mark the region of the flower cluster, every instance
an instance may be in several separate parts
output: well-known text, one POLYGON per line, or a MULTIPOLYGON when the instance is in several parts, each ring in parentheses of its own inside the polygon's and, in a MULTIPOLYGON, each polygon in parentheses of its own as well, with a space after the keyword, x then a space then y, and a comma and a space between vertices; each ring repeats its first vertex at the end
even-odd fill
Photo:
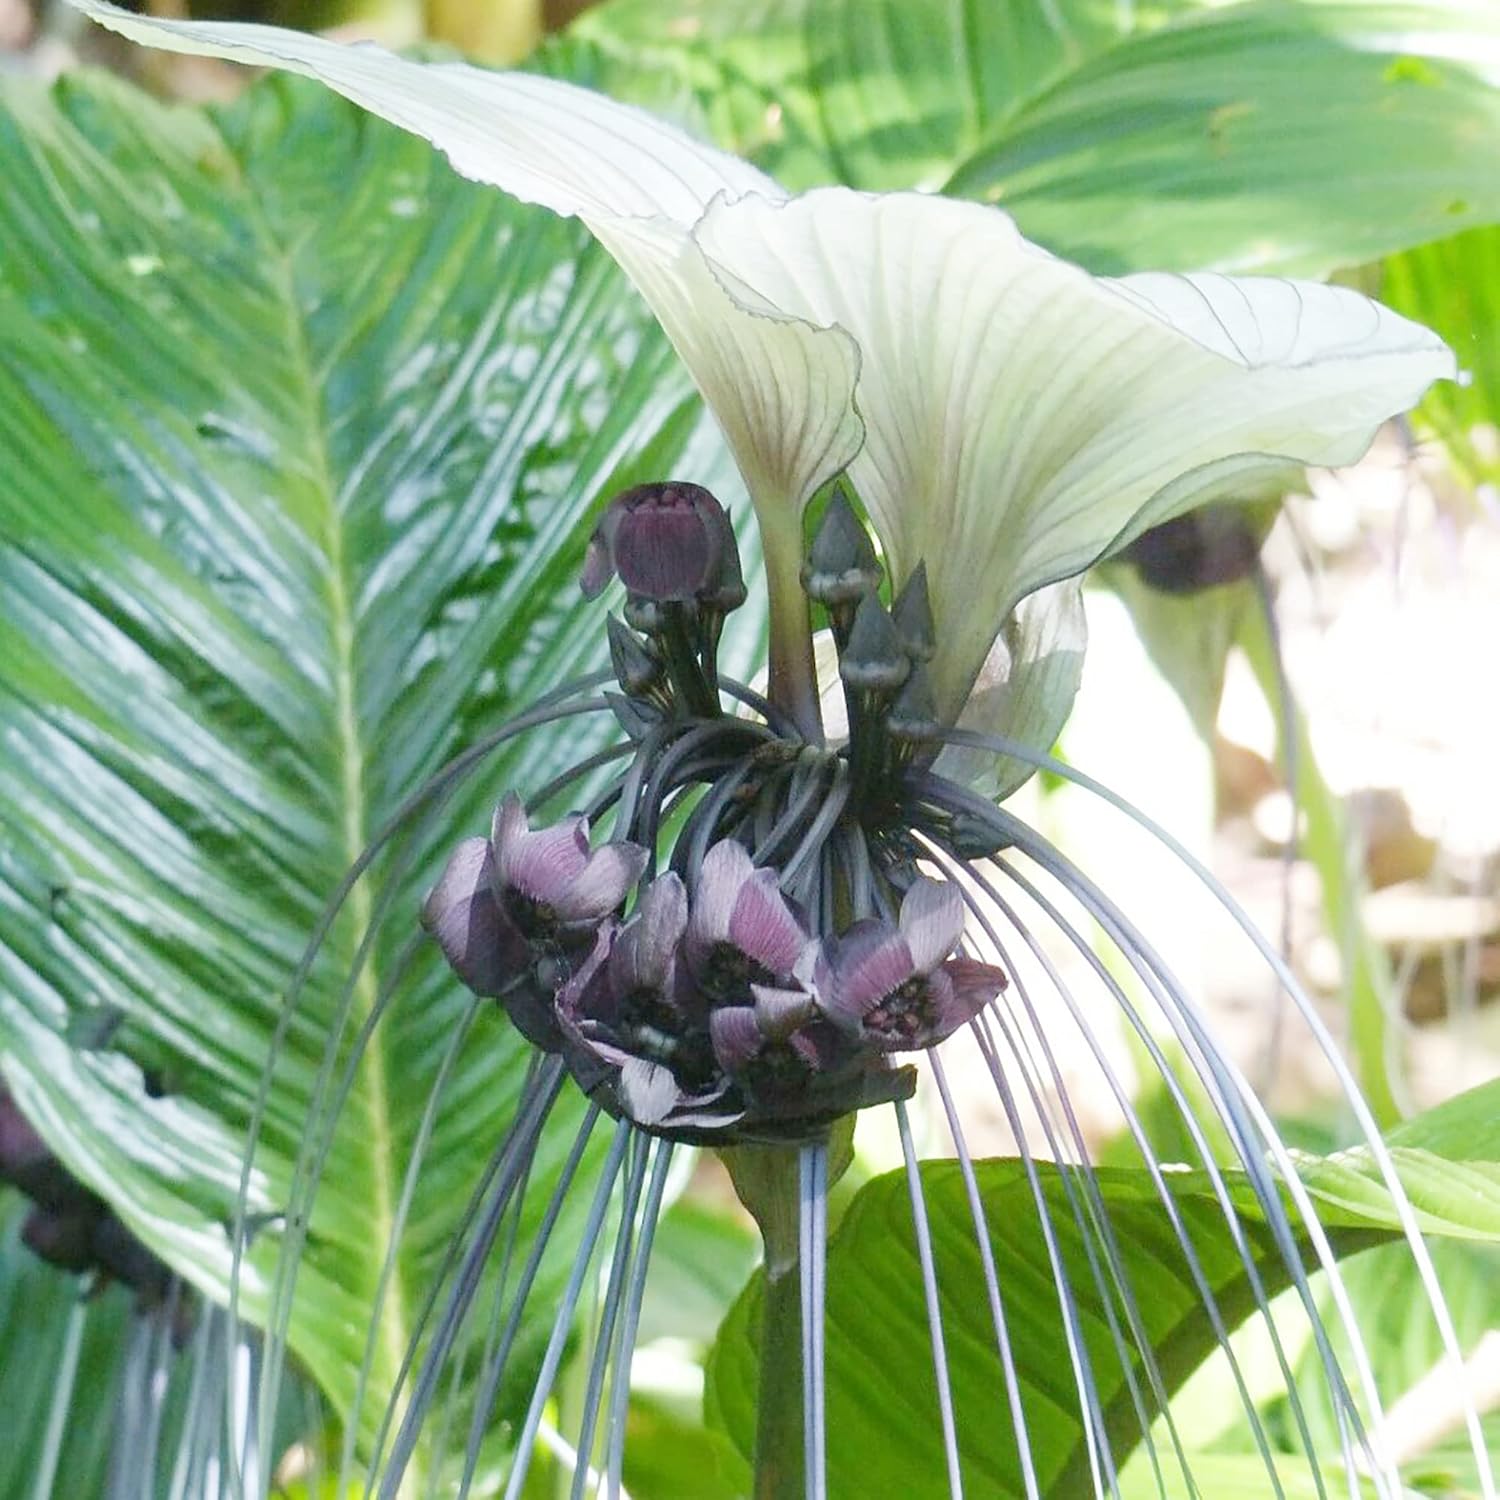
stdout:
MULTIPOLYGON (((23 1242, 35 1255, 62 1270, 76 1274, 92 1274, 101 1282, 114 1281, 132 1289, 142 1310, 167 1304, 173 1284, 172 1272, 127 1227, 100 1197, 81 1184, 50 1150, 7 1090, 0 1084, 0 1181, 15 1186, 34 1203, 20 1231, 23 1242)), ((180 1298, 173 1307, 173 1339, 180 1347, 191 1330, 193 1317, 190 1301, 180 1298)))
POLYGON ((889 793, 915 739, 902 726, 931 720, 920 701, 931 622, 920 568, 888 614, 875 593, 883 572, 858 517, 842 494, 831 502, 803 574, 807 596, 826 609, 839 650, 851 724, 848 746, 831 750, 809 743, 796 729, 724 716, 715 654, 724 617, 745 599, 734 532, 720 503, 702 486, 672 482, 632 488, 610 503, 589 545, 581 585, 593 597, 615 576, 626 587, 625 622, 611 620, 616 715, 635 743, 635 767, 608 798, 616 804, 615 836, 595 849, 582 814, 533 830, 515 793, 501 801, 489 837, 461 842, 424 907, 423 922, 469 989, 499 999, 515 1026, 537 1047, 563 1056, 578 1083, 614 1113, 666 1136, 709 1140, 797 1138, 866 1105, 909 1096, 915 1079, 890 1056, 933 1046, 975 1016, 1007 982, 999 969, 954 955, 964 938, 965 904, 958 887, 916 873, 914 842, 889 822, 889 793), (672 846, 672 868, 656 874, 653 855, 671 798, 691 809, 672 846))
POLYGON ((910 1094, 912 1070, 891 1066, 889 1054, 931 1047, 969 1020, 1007 983, 1000 969, 952 955, 963 935, 963 899, 952 884, 917 876, 906 891, 896 923, 867 917, 821 939, 780 888, 776 869, 755 866, 742 843, 725 838, 706 850, 691 890, 675 870, 642 882, 649 851, 624 839, 590 848, 586 821, 576 816, 534 831, 513 794, 499 806, 491 839, 471 839, 457 847, 424 909, 424 921, 458 975, 477 993, 499 998, 512 1022, 536 1045, 562 1055, 579 1084, 613 1112, 659 1133, 685 1139, 781 1139, 811 1131, 852 1110, 910 1094))

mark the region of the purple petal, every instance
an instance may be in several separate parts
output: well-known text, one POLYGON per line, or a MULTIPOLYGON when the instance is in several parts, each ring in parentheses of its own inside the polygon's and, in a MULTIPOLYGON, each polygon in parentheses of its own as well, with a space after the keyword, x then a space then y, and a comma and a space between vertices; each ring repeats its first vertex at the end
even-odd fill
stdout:
POLYGON ((830 984, 821 991, 821 1005, 831 1021, 845 1029, 863 1019, 881 1001, 913 977, 916 972, 906 939, 888 924, 870 921, 856 924, 831 946, 826 959, 832 971, 830 984))
POLYGON ((497 855, 497 877, 503 886, 511 887, 557 911, 587 866, 589 855, 586 820, 573 814, 556 824, 533 831, 509 846, 505 855, 497 855))
POLYGON ((570 882, 550 903, 560 919, 567 922, 587 922, 599 919, 618 908, 643 874, 648 858, 648 851, 641 846, 626 841, 612 841, 602 845, 590 855, 570 882))
POLYGON ((753 867, 747 851, 736 841, 724 840, 711 847, 706 853, 693 897, 687 940, 689 956, 695 967, 700 965, 714 946, 729 939, 730 920, 741 890, 753 873, 753 867))
POLYGON ((592 948, 582 961, 557 991, 556 1006, 559 1016, 580 1020, 586 1017, 597 1018, 598 1007, 595 1002, 602 992, 607 996, 607 964, 618 930, 613 922, 603 922, 597 930, 592 948))
POLYGON ((605 529, 602 525, 591 534, 579 580, 580 589, 586 599, 593 599, 601 593, 614 575, 614 566, 605 529))
POLYGON ((666 1068, 643 1058, 631 1057, 622 1066, 617 1088, 624 1111, 637 1123, 647 1127, 658 1124, 670 1114, 680 1100, 681 1092, 671 1072, 666 1068))
POLYGON ((504 872, 517 853, 521 842, 528 834, 529 822, 522 802, 516 793, 509 792, 497 807, 492 821, 491 842, 494 856, 497 863, 497 878, 504 878, 504 872))
POLYGON ((705 523, 687 489, 668 485, 655 487, 623 512, 613 539, 613 560, 617 571, 628 592, 659 601, 679 601, 694 598, 718 566, 717 538, 705 523))
POLYGON ((421 913, 422 926, 436 939, 452 969, 469 989, 482 996, 497 996, 526 969, 530 957, 526 945, 493 896, 494 863, 488 840, 473 837, 460 843, 451 856, 440 879, 427 898, 421 913))
POLYGON ((808 942, 808 936, 790 910, 779 889, 777 873, 773 869, 756 870, 742 887, 731 916, 728 935, 730 942, 772 974, 790 974, 808 942))
POLYGON ((635 989, 665 990, 673 970, 678 947, 686 928, 688 905, 684 886, 675 872, 669 872, 651 883, 643 893, 634 913, 621 930, 610 959, 611 981, 617 995, 624 995, 635 989))
POLYGON ((965 909, 962 894, 958 886, 951 882, 924 878, 917 879, 904 897, 900 913, 900 927, 910 949, 915 971, 929 973, 951 954, 962 938, 965 922, 965 909))
POLYGON ((758 1026, 763 1036, 771 1039, 784 1040, 814 1017, 817 1009, 812 996, 802 990, 789 990, 752 984, 751 989, 755 999, 754 1009, 758 1026))
POLYGON ((715 1056, 721 1067, 730 1072, 738 1071, 752 1061, 761 1051, 764 1040, 756 1019, 755 1009, 748 1006, 730 1006, 717 1009, 710 1015, 710 1036, 715 1056))
POLYGON ((817 1071, 823 1066, 825 1059, 824 1049, 812 1031, 805 1029, 794 1033, 785 1039, 786 1043, 797 1056, 813 1071, 817 1071))
POLYGON ((1008 985, 1008 977, 1000 967, 961 957, 948 960, 942 967, 953 985, 955 1007, 962 1012, 962 1019, 950 1028, 950 1032, 970 1020, 997 997, 1008 985))

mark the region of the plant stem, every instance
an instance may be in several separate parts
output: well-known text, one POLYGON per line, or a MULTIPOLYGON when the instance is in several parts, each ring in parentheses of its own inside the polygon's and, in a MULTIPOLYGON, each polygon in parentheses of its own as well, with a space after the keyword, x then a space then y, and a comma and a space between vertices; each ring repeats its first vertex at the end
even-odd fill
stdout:
POLYGON ((762 534, 769 609, 769 667, 767 695, 772 703, 790 718, 810 744, 821 745, 824 738, 812 641, 810 608, 800 582, 800 532, 794 536, 790 547, 780 545, 780 538, 762 534))
POLYGON ((760 1226, 765 1252, 765 1276, 762 1306, 753 1497, 757 1500, 802 1500, 805 1487, 799 1232, 799 1151, 797 1147, 748 1145, 725 1149, 721 1154, 741 1200, 760 1226))
POLYGON ((1349 1010, 1350 1042, 1360 1086, 1377 1124, 1386 1130, 1404 1118, 1391 1071, 1399 1033, 1399 1009, 1388 958, 1369 933, 1361 912, 1363 875, 1352 847, 1344 809, 1321 775, 1305 725, 1296 714, 1288 727, 1282 712, 1273 645, 1263 610, 1248 610, 1243 617, 1239 640, 1285 740, 1289 728, 1293 732, 1297 767, 1296 807, 1307 817, 1303 853, 1319 873, 1326 921, 1342 957, 1343 985, 1349 1010))
MULTIPOLYGON (((793 1244, 791 1265, 778 1272, 771 1271, 769 1259, 764 1291, 759 1361, 757 1428, 755 1454, 754 1500, 802 1500, 805 1488, 800 1276, 796 1248, 793 1244)), ((795 1168, 795 1151, 790 1156, 795 1168)))

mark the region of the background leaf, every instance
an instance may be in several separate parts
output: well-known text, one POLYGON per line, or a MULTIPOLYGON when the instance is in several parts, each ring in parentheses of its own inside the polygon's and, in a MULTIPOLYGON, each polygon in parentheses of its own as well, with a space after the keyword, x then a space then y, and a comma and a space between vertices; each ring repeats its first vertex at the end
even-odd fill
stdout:
POLYGON ((1049 4, 951 6, 934 0, 773 0, 745 7, 681 0, 668 12, 655 0, 618 0, 585 16, 551 55, 600 86, 689 120, 797 187, 834 180, 873 190, 937 187, 1005 206, 1029 236, 1096 271, 1209 267, 1317 275, 1500 218, 1500 190, 1489 145, 1500 128, 1500 96, 1493 78, 1500 14, 1487 0, 1252 0, 1220 5, 1181 0, 1120 6, 1113 0, 1053 0, 1049 4))
POLYGON ((1447 457, 1471 485, 1500 483, 1500 324, 1500 225, 1479 229, 1390 258, 1384 265, 1380 296, 1403 313, 1428 324, 1449 341, 1468 377, 1467 384, 1445 382, 1433 387, 1419 409, 1418 418, 1441 438, 1447 457))
MULTIPOLYGON (((209 1466, 220 1472, 243 1435, 228 1431, 223 1393, 227 1376, 225 1321, 200 1306, 142 1311, 130 1290, 59 1271, 27 1251, 19 1235, 32 1203, 16 1192, 0 1190, 0 1409, 5 1413, 5 1442, 0 1445, 0 1494, 22 1500, 93 1500, 97 1496, 148 1495, 165 1500, 191 1500, 204 1491, 209 1466), (173 1348, 169 1311, 177 1318, 182 1347, 173 1348)), ((321 1416, 309 1389, 289 1382, 273 1426, 273 1458, 321 1416)), ((254 1359, 252 1334, 240 1345, 245 1359, 254 1359)))
MULTIPOLYGON (((741 504, 721 446, 652 321, 584 232, 459 180, 425 147, 311 86, 271 80, 222 112, 164 107, 108 78, 78 77, 53 90, 8 87, 0 122, 0 589, 0 1063, 20 1102, 67 1164, 192 1281, 222 1298, 245 1131, 285 987, 324 903, 368 838, 442 761, 560 680, 601 661, 602 605, 583 606, 573 581, 595 500, 623 485, 678 472, 741 504), (69 1021, 103 1006, 125 1015, 112 1052, 84 1052, 68 1042, 69 1021)), ((467 998, 424 947, 376 1036, 333 1138, 299 1285, 294 1346, 343 1409, 349 1404, 386 1248, 395 1241, 395 1276, 374 1325, 373 1416, 476 1178, 514 1113, 528 1052, 491 1007, 479 1015, 443 1091, 405 1234, 395 1234, 404 1165, 467 998)), ((396 970, 423 892, 456 836, 482 829, 505 787, 539 783, 611 735, 598 715, 499 752, 417 839, 406 869, 383 860, 334 928, 288 1033, 251 1182, 253 1210, 283 1207, 329 1026, 358 942, 374 923, 373 966, 353 992, 356 1025, 396 970)), ((527 1212, 534 1223, 582 1109, 571 1089, 537 1155, 527 1212)), ((258 1237, 243 1306, 259 1317, 280 1231, 274 1222, 258 1237)), ((733 666, 743 665, 761 623, 749 618, 733 666)), ((533 1302, 547 1321, 551 1269, 533 1302)), ((584 1206, 572 1197, 558 1243, 584 1206)))
MULTIPOLYGON (((830 1491, 856 1493, 872 1473, 903 1496, 941 1495, 946 1482, 936 1394, 925 1374, 931 1355, 905 1172, 875 1178, 858 1193, 829 1245, 827 1275, 827 1435, 830 1491)), ((975 1163, 1037 1468, 1043 1493, 1068 1498, 1089 1482, 1081 1416, 1069 1361, 1063 1316, 1033 1193, 1019 1160, 975 1163)), ((929 1161, 922 1166, 966 1489, 998 1497, 1024 1494, 993 1330, 982 1299, 983 1273, 962 1175, 956 1163, 929 1161)), ((1391 1137, 1399 1172, 1426 1233, 1500 1244, 1500 1084, 1467 1093, 1431 1120, 1415 1119, 1391 1137), (1447 1161, 1436 1150, 1463 1132, 1467 1162, 1447 1161)), ((1169 1394, 1218 1346, 1217 1336, 1148 1172, 1101 1168, 1096 1177, 1136 1304, 1169 1394)), ((1120 1462, 1140 1439, 1139 1422, 1083 1236, 1069 1206, 1067 1172, 1047 1163, 1037 1167, 1047 1211, 1080 1313, 1096 1390, 1120 1462)), ((1308 1161, 1302 1174, 1339 1254, 1389 1240, 1399 1220, 1367 1152, 1308 1161)), ((762 1280, 759 1273, 726 1319, 710 1361, 709 1412, 746 1454, 753 1446, 756 1344, 762 1280)), ((1257 1304, 1206 1177, 1175 1171, 1166 1180, 1225 1323, 1233 1329, 1257 1304)), ((1226 1173, 1250 1250, 1269 1296, 1290 1284, 1275 1243, 1246 1180, 1226 1173)), ((1144 1391, 1143 1366, 1127 1335, 1133 1368, 1144 1391)))

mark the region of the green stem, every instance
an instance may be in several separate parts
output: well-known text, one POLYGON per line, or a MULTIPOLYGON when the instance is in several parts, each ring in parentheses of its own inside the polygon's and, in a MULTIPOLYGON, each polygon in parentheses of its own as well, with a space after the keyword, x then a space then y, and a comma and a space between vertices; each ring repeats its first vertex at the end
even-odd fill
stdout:
MULTIPOLYGON (((1388 957, 1369 935, 1360 910, 1363 882, 1342 806, 1321 775, 1309 737, 1299 715, 1292 714, 1293 745, 1297 767, 1294 801, 1306 820, 1302 852, 1319 873, 1326 922, 1341 954, 1349 1017, 1350 1043, 1362 1092, 1380 1129, 1388 1129, 1404 1118, 1391 1077, 1394 1039, 1392 1021, 1398 1010, 1388 957)), ((1274 647, 1264 611, 1251 608, 1244 612, 1239 638, 1262 691, 1277 720, 1284 746, 1287 732, 1274 647)))
POLYGON ((799 1225, 799 1149, 795 1146, 739 1146, 720 1152, 740 1198, 760 1226, 765 1252, 753 1494, 754 1500, 802 1500, 805 1490, 799 1225))
POLYGON ((799 1267, 794 1246, 792 1264, 777 1275, 768 1271, 764 1286, 758 1390, 757 1430, 755 1452, 754 1500, 802 1500, 805 1491, 800 1284, 799 1267))
POLYGON ((810 607, 800 583, 800 534, 793 538, 792 548, 773 546, 774 538, 763 534, 769 613, 769 657, 768 698, 790 718, 810 744, 821 745, 824 739, 812 639, 810 607))
POLYGON ((682 707, 692 716, 702 718, 717 717, 721 710, 717 697, 704 674, 689 633, 684 606, 678 603, 663 604, 664 625, 660 641, 669 677, 682 707))

